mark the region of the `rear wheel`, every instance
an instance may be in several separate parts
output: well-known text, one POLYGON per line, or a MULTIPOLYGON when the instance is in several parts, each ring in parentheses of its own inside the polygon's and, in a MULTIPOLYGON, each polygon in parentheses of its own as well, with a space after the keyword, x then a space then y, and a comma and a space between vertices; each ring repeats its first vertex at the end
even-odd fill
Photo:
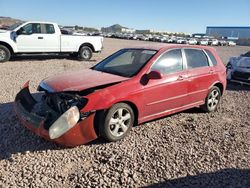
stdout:
POLYGON ((202 109, 206 111, 207 112, 211 112, 216 111, 217 108, 221 97, 221 93, 220 89, 216 86, 213 86, 210 90, 210 91, 207 97, 206 98, 205 103, 202 107, 202 109))
POLYGON ((11 56, 11 54, 8 48, 2 45, 0 45, 0 63, 1 63, 5 62, 9 60, 11 56))
POLYGON ((92 56, 92 52, 93 53, 91 48, 87 46, 84 46, 80 48, 79 53, 79 59, 82 60, 90 60, 92 56))
POLYGON ((116 141, 120 140, 125 137, 132 127, 134 123, 134 113, 131 107, 128 105, 124 103, 118 103, 116 104, 110 108, 106 115, 104 125, 100 125, 100 133, 102 137, 109 141, 116 141))

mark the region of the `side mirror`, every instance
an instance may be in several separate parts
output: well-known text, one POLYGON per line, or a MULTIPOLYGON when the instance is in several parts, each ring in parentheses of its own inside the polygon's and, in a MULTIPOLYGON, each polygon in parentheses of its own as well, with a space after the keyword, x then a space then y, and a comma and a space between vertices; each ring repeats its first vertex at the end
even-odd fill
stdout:
POLYGON ((23 34, 27 34, 25 30, 21 27, 21 28, 16 31, 16 34, 19 35, 23 34))
POLYGON ((162 78, 162 74, 158 71, 155 70, 148 73, 149 74, 144 74, 141 79, 140 82, 142 85, 146 85, 149 81, 151 79, 161 79, 162 78))
POLYGON ((161 79, 162 78, 162 74, 158 71, 154 70, 152 71, 147 74, 148 79, 161 79))
POLYGON ((21 29, 19 29, 16 31, 16 35, 18 35, 22 34, 22 33, 21 29))

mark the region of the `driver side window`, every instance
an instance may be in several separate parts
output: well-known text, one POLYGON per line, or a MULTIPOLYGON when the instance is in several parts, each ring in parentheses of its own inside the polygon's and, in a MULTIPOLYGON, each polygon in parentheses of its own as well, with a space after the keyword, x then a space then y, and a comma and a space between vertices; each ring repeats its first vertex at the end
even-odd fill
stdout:
POLYGON ((42 33, 41 32, 41 24, 35 23, 30 23, 22 27, 22 33, 25 34, 42 33))
POLYGON ((182 54, 181 49, 176 49, 169 51, 165 53, 155 62, 151 68, 151 70, 156 70, 163 74, 168 74, 177 72, 183 70, 183 65, 182 54))

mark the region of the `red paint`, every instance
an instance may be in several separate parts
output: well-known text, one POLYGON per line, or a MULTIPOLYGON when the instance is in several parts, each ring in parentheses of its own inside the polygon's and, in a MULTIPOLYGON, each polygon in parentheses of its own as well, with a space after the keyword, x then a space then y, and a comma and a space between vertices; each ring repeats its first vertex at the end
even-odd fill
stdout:
POLYGON ((74 71, 68 72, 56 75, 52 77, 46 78, 46 79, 42 81, 45 83, 56 92, 65 91, 77 91, 86 89, 94 87, 111 83, 123 81, 129 79, 124 77, 123 77, 106 73, 89 69, 82 69, 84 70, 74 71))
MULTIPOLYGON (((109 83, 120 82, 120 83, 96 91, 84 97, 88 99, 88 104, 80 111, 84 112, 107 109, 116 103, 121 102, 126 102, 135 106, 138 112, 138 122, 140 123, 158 118, 190 108, 202 105, 204 102, 209 90, 214 84, 219 83, 223 85, 223 92, 226 87, 226 70, 215 50, 209 47, 184 45, 164 45, 164 47, 156 45, 143 48, 147 49, 154 49, 159 51, 154 56, 143 68, 137 75, 131 78, 127 78, 123 77, 91 70, 84 70, 73 72, 65 73, 52 77, 48 78, 43 81, 56 92, 75 90, 82 90, 109 83), (175 73, 167 75, 160 75, 161 78, 155 79, 151 79, 145 82, 151 66, 160 55, 168 50, 175 48, 194 48, 210 50, 215 57, 218 63, 217 66, 197 68, 189 70, 185 70, 175 73)), ((83 144, 96 138, 93 126, 94 114, 84 120, 60 138, 55 140, 58 143, 69 146, 73 146, 83 144)), ((41 129, 33 131, 37 134, 47 139, 48 139, 48 133, 41 129)), ((32 127, 23 122, 28 128, 32 127)), ((157 76, 155 73, 150 76, 157 76)))
POLYGON ((52 140, 49 138, 49 134, 47 130, 43 128, 43 121, 37 129, 24 118, 26 117, 22 117, 18 111, 17 104, 16 106, 15 104, 14 109, 21 123, 28 129, 37 135, 49 141, 52 141, 57 143, 68 147, 72 147, 80 145, 85 144, 96 139, 98 137, 97 136, 94 129, 94 118, 95 114, 93 114, 88 117, 83 121, 81 121, 78 123, 71 129, 66 133, 60 137, 56 139, 52 140))

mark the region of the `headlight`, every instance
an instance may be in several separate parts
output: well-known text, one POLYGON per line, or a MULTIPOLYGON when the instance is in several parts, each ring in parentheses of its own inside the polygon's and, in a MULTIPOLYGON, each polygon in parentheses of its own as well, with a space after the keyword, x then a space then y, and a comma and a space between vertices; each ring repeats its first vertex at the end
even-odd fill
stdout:
POLYGON ((51 139, 55 139, 61 136, 67 132, 69 130, 76 125, 80 117, 80 114, 78 108, 75 106, 73 106, 60 116, 52 125, 49 129, 49 135, 51 139))

